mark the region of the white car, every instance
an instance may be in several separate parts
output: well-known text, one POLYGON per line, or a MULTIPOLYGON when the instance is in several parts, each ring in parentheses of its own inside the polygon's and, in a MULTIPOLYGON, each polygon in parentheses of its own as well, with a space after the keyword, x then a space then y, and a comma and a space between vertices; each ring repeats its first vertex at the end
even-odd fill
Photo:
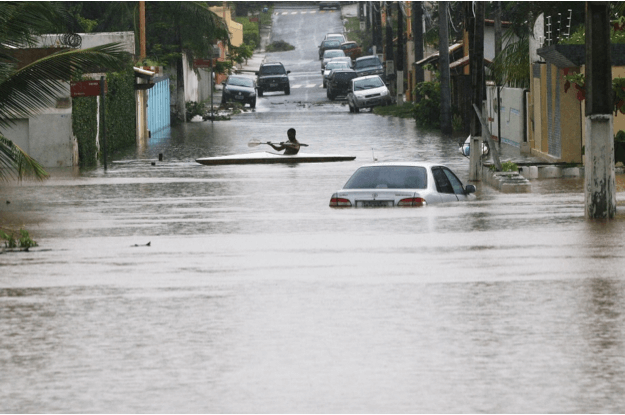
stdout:
POLYGON ((328 40, 332 39, 335 40, 339 40, 342 42, 340 43, 346 42, 346 39, 344 35, 343 34, 335 33, 327 33, 324 40, 328 40))
POLYGON ((350 112, 359 112, 360 109, 367 108, 372 108, 376 106, 389 105, 392 100, 390 93, 383 80, 377 75, 371 75, 369 76, 359 77, 352 79, 348 90, 347 99, 350 112))
POLYGON ((328 79, 333 69, 350 69, 349 62, 344 61, 340 60, 336 60, 332 59, 327 63, 325 68, 323 72, 323 88, 326 88, 327 86, 328 79))
POLYGON ((473 194, 476 190, 474 185, 464 185, 448 167, 442 165, 422 162, 385 162, 363 165, 353 174, 342 189, 332 195, 329 206, 334 208, 343 207, 365 208, 370 207, 418 207, 449 202, 464 201, 475 198, 473 194))

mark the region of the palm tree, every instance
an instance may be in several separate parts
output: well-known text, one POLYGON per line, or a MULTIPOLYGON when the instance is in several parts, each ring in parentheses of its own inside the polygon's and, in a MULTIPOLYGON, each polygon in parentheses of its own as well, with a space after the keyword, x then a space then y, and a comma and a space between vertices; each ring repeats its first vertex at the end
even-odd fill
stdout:
MULTIPOLYGON (((18 69, 18 63, 11 53, 13 49, 34 45, 38 35, 60 28, 65 16, 65 12, 52 2, 0 2, 0 128, 7 128, 14 124, 14 119, 27 118, 52 105, 61 92, 67 88, 67 82, 76 74, 92 72, 95 67, 116 70, 122 69, 128 57, 117 44, 109 44, 82 50, 62 50, 18 69)), ((48 176, 43 167, 10 140, 0 134, 0 179, 5 180, 14 177, 20 180, 24 177, 33 177, 41 180, 48 176)))

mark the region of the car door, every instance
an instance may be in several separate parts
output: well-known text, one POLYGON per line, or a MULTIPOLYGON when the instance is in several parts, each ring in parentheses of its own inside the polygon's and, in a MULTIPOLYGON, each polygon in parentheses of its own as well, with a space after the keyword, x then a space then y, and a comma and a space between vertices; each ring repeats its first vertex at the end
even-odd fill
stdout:
POLYGON ((456 194, 453 186, 444 170, 442 166, 432 167, 432 174, 434 178, 436 188, 440 196, 443 203, 446 202, 458 201, 458 198, 456 194))
POLYGON ((460 200, 467 200, 467 195, 465 189, 462 183, 453 172, 449 169, 445 167, 441 167, 441 168, 450 182, 459 201, 460 200))

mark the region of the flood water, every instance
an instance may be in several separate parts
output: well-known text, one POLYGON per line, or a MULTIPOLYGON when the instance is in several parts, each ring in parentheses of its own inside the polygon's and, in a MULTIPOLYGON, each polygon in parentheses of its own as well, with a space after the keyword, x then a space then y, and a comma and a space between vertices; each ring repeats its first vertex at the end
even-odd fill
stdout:
POLYGON ((458 140, 416 129, 414 121, 380 117, 370 113, 350 114, 345 104, 328 102, 320 85, 316 44, 301 40, 303 25, 319 34, 341 28, 340 14, 302 17, 289 10, 273 23, 299 48, 271 58, 291 66, 292 95, 266 94, 255 110, 222 122, 189 123, 153 138, 136 150, 113 156, 109 167, 77 172, 51 169, 52 177, 44 183, 0 183, 0 227, 25 227, 40 245, 29 252, 0 254, 0 413, 625 413, 625 212, 620 204, 614 221, 586 220, 581 179, 533 179, 531 194, 502 194, 481 183, 474 201, 415 209, 330 209, 329 200, 357 167, 373 160, 425 160, 446 163, 467 184, 468 160, 458 153, 458 140), (249 139, 284 141, 291 126, 311 153, 355 155, 353 162, 288 165, 201 166, 195 158, 265 150, 248 148, 249 139))
POLYGON ((435 412, 622 412, 625 408, 625 362, 623 213, 620 207, 615 221, 585 220, 580 180, 534 180, 532 194, 503 195, 479 183, 476 201, 417 209, 334 210, 328 207, 329 198, 359 165, 372 161, 372 151, 379 160, 424 159, 446 162, 466 183, 469 161, 459 154, 455 140, 416 130, 414 122, 365 114, 355 117, 330 107, 313 111, 247 113, 226 122, 194 123, 172 129, 171 137, 153 140, 140 150, 119 156, 106 172, 101 168, 77 174, 56 171, 46 183, 2 184, 2 221, 25 225, 40 245, 29 253, 0 254, 0 409, 4 412, 271 412, 435 412), (289 165, 203 166, 194 162, 195 157, 254 151, 246 146, 251 138, 280 140, 290 126, 297 126, 299 139, 319 152, 357 155, 353 162, 289 165))

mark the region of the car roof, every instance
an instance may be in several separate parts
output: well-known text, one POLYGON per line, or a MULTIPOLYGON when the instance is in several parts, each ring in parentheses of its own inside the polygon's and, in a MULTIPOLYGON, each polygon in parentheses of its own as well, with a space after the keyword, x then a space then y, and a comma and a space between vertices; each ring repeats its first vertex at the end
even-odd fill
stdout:
POLYGON ((358 168, 367 167, 399 167, 403 166, 412 167, 419 167, 430 168, 439 166, 444 167, 448 167, 442 164, 424 161, 391 161, 387 162, 379 162, 364 164, 358 168))
POLYGON ((266 63, 262 63, 261 66, 266 66, 277 65, 282 66, 284 65, 280 62, 270 62, 266 63))
POLYGON ((333 73, 347 72, 352 73, 357 73, 356 71, 350 68, 338 68, 333 70, 333 73))
POLYGON ((379 61, 379 57, 376 55, 369 55, 365 56, 362 56, 356 59, 357 60, 365 60, 373 58, 377 58, 379 61))
POLYGON ((360 80, 374 78, 382 78, 378 75, 367 75, 365 76, 361 76, 357 78, 353 79, 356 80, 360 80))
POLYGON ((344 42, 340 45, 351 44, 357 44, 357 42, 353 41, 346 41, 344 42))

